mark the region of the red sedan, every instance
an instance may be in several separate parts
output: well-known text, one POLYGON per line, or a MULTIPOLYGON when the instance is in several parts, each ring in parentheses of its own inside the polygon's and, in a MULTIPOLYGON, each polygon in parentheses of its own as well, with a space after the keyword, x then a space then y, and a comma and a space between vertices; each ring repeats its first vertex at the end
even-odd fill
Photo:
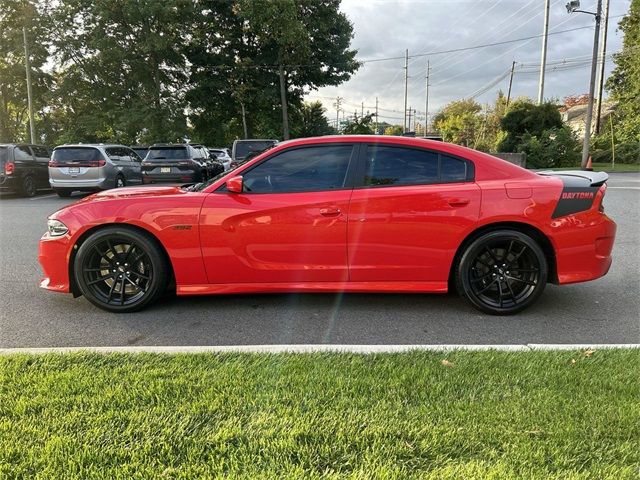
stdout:
POLYGON ((48 219, 48 232, 41 238, 39 256, 45 275, 41 287, 84 297, 102 309, 126 313, 149 305, 170 288, 180 295, 225 294, 255 292, 403 292, 446 293, 452 286, 476 308, 494 314, 513 314, 530 305, 541 295, 547 282, 563 284, 592 280, 607 274, 617 225, 602 212, 607 174, 590 172, 534 173, 484 153, 446 143, 412 138, 380 136, 333 136, 283 142, 236 169, 203 183, 190 186, 125 188, 96 193, 58 211, 48 219))

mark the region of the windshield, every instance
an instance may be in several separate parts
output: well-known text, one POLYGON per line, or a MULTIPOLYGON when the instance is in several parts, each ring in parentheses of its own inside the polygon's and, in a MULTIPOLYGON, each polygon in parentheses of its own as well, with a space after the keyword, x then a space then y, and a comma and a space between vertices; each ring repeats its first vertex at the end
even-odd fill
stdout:
POLYGON ((98 149, 89 147, 66 147, 62 148, 58 148, 53 151, 52 160, 59 162, 79 162, 101 160, 102 156, 98 149))
POLYGON ((236 159, 241 159, 252 153, 260 153, 266 149, 274 145, 274 140, 265 140, 263 141, 238 141, 236 144, 235 155, 236 159))
POLYGON ((189 158, 187 150, 185 147, 165 147, 159 148, 153 147, 155 148, 150 148, 146 156, 146 160, 152 160, 175 159, 187 159, 189 158))

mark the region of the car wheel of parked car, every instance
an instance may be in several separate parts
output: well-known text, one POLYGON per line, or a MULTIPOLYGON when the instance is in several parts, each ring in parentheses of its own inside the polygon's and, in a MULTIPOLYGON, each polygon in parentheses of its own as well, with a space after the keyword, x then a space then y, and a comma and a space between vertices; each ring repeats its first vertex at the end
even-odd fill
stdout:
POLYGON ((72 190, 66 189, 54 189, 55 192, 59 197, 66 198, 70 197, 72 193, 72 190))
POLYGON ((542 293, 546 285, 548 273, 548 265, 543 251, 533 239, 524 233, 512 230, 500 230, 487 233, 477 238, 465 249, 456 268, 456 287, 461 296, 465 298, 477 309, 492 314, 511 314, 519 312, 535 301, 542 293))
POLYGON ((37 192, 34 179, 32 175, 27 175, 23 178, 21 188, 21 192, 24 196, 31 197, 35 196, 37 192))
POLYGON ((110 226, 97 231, 84 241, 78 250, 74 263, 74 277, 81 292, 91 303, 105 310, 113 312, 129 312, 139 310, 155 300, 166 291, 169 269, 165 258, 155 240, 131 228, 119 226, 110 226))
POLYGON ((126 182, 123 176, 119 175, 118 175, 115 182, 115 188, 121 188, 126 186, 126 182))

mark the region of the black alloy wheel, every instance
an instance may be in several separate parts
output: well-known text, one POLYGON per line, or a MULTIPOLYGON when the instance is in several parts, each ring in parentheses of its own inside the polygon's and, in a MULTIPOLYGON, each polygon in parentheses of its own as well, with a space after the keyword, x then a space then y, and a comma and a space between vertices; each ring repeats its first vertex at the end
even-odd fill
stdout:
POLYGON ((104 228, 91 235, 79 248, 74 263, 74 273, 77 284, 84 296, 93 304, 103 309, 114 312, 128 312, 140 310, 163 294, 166 289, 169 269, 157 243, 146 235, 128 227, 113 227, 104 228))
POLYGON ((456 285, 459 293, 478 309, 488 313, 500 315, 517 313, 530 305, 541 295, 547 282, 548 266, 544 253, 536 242, 526 234, 512 230, 500 230, 487 233, 474 240, 463 253, 456 272, 456 285))
POLYGON ((35 184, 34 178, 30 175, 26 175, 22 180, 21 191, 24 196, 28 197, 32 197, 36 195, 37 191, 35 184))
POLYGON ((115 188, 121 188, 126 186, 125 178, 120 175, 118 175, 115 182, 115 188))

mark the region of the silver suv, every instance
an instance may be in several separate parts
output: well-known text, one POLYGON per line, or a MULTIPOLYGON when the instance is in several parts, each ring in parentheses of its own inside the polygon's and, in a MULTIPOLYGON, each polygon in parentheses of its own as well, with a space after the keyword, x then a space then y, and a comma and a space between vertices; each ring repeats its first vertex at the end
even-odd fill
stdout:
POLYGON ((49 184, 60 197, 69 197, 73 191, 96 191, 122 187, 132 184, 142 184, 141 164, 142 160, 131 148, 122 145, 90 144, 79 144, 75 145, 63 145, 55 148, 49 163, 49 184))

